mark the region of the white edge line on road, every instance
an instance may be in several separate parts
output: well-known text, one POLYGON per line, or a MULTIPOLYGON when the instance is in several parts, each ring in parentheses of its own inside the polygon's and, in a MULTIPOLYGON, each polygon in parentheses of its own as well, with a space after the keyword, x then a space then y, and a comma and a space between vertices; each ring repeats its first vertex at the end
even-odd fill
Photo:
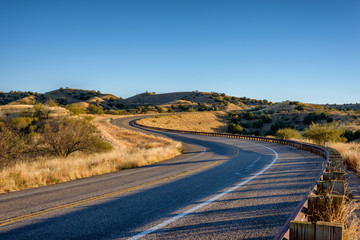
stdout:
POLYGON ((254 167, 257 162, 261 159, 261 157, 260 155, 257 159, 252 162, 249 166, 245 168, 245 170, 249 170, 250 168, 254 167))
MULTIPOLYGON (((159 167, 169 165, 174 163, 169 163, 167 164, 161 164, 157 166, 150 168, 141 169, 136 171, 132 171, 127 173, 123 173, 119 172, 119 174, 111 176, 105 178, 95 179, 90 181, 86 181, 60 186, 52 185, 53 188, 47 189, 43 189, 41 190, 28 192, 20 194, 16 194, 16 192, 14 192, 15 194, 11 196, 1 197, 1 194, 0 197, 0 201, 17 198, 18 197, 22 197, 39 193, 43 193, 51 191, 55 191, 76 186, 79 186, 87 184, 92 183, 109 180, 111 179, 120 177, 152 169, 159 167)), ((197 157, 199 157, 206 153, 207 151, 206 147, 199 145, 198 146, 202 147, 202 150, 201 150, 194 155, 188 158, 183 159, 180 161, 187 161, 197 157)))
POLYGON ((272 162, 260 171, 251 177, 246 180, 227 190, 202 203, 197 205, 192 208, 169 219, 155 226, 136 235, 128 239, 129 240, 134 240, 139 239, 158 230, 175 221, 189 214, 194 212, 203 207, 213 202, 229 193, 230 193, 247 183, 251 181, 263 173, 267 170, 277 161, 278 157, 278 155, 276 151, 269 147, 264 146, 259 144, 255 144, 253 145, 258 145, 270 150, 271 151, 275 154, 275 156, 272 162))

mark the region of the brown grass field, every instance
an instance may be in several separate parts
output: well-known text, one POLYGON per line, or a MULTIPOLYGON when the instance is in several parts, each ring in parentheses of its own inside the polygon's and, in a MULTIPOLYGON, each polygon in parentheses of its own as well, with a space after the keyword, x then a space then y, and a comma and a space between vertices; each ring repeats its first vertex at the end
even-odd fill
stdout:
POLYGON ((337 150, 342 156, 345 163, 357 172, 357 173, 360 177, 360 143, 356 142, 351 142, 353 143, 335 143, 329 144, 329 146, 337 150))
POLYGON ((168 159, 180 154, 182 149, 181 143, 164 138, 152 136, 136 132, 129 131, 115 126, 110 123, 110 117, 115 118, 119 116, 98 116, 93 120, 105 139, 113 145, 113 149, 111 152, 88 155, 79 153, 75 153, 66 158, 54 158, 48 159, 44 158, 40 158, 32 162, 24 162, 18 163, 11 167, 0 170, 0 193, 9 192, 68 181, 81 178, 117 171, 128 168, 146 165, 168 159))
POLYGON ((226 113, 222 112, 197 112, 193 113, 179 114, 167 116, 155 116, 139 120, 138 122, 143 125, 157 127, 171 129, 184 130, 204 132, 225 132, 227 128, 226 120, 226 113))

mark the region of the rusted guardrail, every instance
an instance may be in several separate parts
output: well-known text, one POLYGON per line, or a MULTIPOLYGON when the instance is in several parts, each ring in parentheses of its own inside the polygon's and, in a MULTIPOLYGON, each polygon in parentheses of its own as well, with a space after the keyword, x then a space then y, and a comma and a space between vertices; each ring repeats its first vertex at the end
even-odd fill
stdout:
POLYGON ((313 193, 319 180, 321 180, 324 172, 328 164, 330 157, 329 151, 325 148, 315 145, 289 140, 256 136, 239 135, 222 133, 215 133, 203 132, 180 130, 170 129, 154 127, 144 125, 137 123, 137 119, 130 122, 130 124, 140 127, 156 130, 162 131, 166 131, 178 133, 182 133, 199 135, 212 136, 225 137, 242 139, 249 140, 260 141, 285 145, 291 146, 300 149, 308 151, 318 155, 324 158, 325 162, 321 171, 313 183, 304 197, 298 205, 293 213, 289 218, 275 239, 281 240, 284 239, 289 239, 290 226, 290 222, 296 219, 303 218, 304 212, 303 214, 302 210, 305 206, 307 209, 308 196, 313 193))

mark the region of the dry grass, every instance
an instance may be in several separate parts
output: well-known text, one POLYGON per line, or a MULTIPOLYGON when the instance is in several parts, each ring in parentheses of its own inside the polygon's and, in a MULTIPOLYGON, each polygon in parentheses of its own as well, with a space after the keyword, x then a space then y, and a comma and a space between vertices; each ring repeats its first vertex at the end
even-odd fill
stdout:
POLYGON ((344 239, 347 240, 360 239, 360 220, 358 217, 358 212, 360 209, 360 204, 354 200, 348 199, 344 196, 338 205, 334 203, 338 201, 333 198, 331 194, 327 194, 325 198, 325 205, 321 206, 319 210, 315 212, 317 221, 329 222, 342 224, 344 227, 344 239))
MULTIPOLYGON (((4 105, 0 106, 0 117, 3 117, 7 115, 14 117, 18 117, 23 115, 25 113, 29 113, 33 112, 34 105, 18 105, 12 104, 14 105, 4 105)), ((46 107, 50 112, 49 117, 54 117, 65 116, 69 114, 68 110, 62 107, 56 106, 58 107, 46 107)))
POLYGON ((341 154, 343 159, 346 164, 356 171, 359 176, 360 176, 360 143, 356 143, 355 142, 351 143, 335 143, 329 144, 329 147, 331 147, 335 149, 341 154))
POLYGON ((128 168, 147 165, 153 163, 171 158, 179 154, 182 147, 181 143, 167 139, 125 130, 112 125, 109 121, 109 117, 97 117, 94 122, 101 132, 104 138, 112 144, 114 148, 111 152, 89 155, 78 153, 71 155, 67 158, 54 158, 50 159, 40 158, 32 162, 24 162, 18 163, 11 167, 0 170, 0 192, 8 192, 68 181, 100 174, 112 172, 128 168))
POLYGON ((141 124, 148 126, 164 128, 170 129, 185 130, 191 131, 210 132, 225 132, 227 127, 226 120, 225 122, 226 117, 226 113, 222 112, 197 112, 195 113, 179 114, 175 115, 165 116, 158 116, 142 119, 138 121, 141 124))

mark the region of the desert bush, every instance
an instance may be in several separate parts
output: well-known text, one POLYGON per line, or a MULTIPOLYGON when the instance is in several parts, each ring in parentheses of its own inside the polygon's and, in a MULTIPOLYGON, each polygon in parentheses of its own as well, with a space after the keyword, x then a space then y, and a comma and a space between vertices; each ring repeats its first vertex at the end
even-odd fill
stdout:
POLYGON ((269 131, 267 131, 266 135, 276 135, 277 130, 285 128, 289 128, 290 126, 290 125, 285 123, 282 121, 277 121, 272 125, 271 126, 269 131))
POLYGON ((313 123, 308 127, 310 128, 305 129, 304 136, 309 139, 312 140, 318 144, 323 144, 326 142, 339 142, 346 141, 346 139, 342 136, 345 132, 344 128, 340 126, 338 122, 332 122, 334 123, 317 124, 313 123))
POLYGON ((0 123, 0 150, 1 148, 0 155, 0 167, 1 167, 8 164, 8 160, 18 158, 20 157, 23 151, 25 151, 26 147, 25 142, 22 137, 20 133, 11 128, 8 124, 1 122, 0 123))
POLYGON ((78 151, 86 152, 90 153, 111 150, 111 145, 101 139, 99 133, 94 126, 90 122, 83 119, 77 119, 65 118, 55 120, 46 125, 43 131, 42 138, 40 141, 40 145, 42 146, 44 150, 52 155, 62 156, 67 157, 72 153, 78 151))
POLYGON ((253 124, 253 127, 258 128, 264 127, 263 126, 264 121, 261 119, 256 120, 253 124))
POLYGON ((46 101, 46 105, 48 105, 50 107, 54 107, 58 106, 58 102, 51 98, 46 101))
POLYGON ((46 106, 45 106, 41 103, 36 103, 33 107, 34 112, 33 116, 37 118, 43 119, 47 119, 48 118, 50 113, 50 109, 46 106))
POLYGON ((158 112, 159 113, 165 113, 165 110, 160 106, 156 105, 155 108, 158 112))
POLYGON ((108 114, 119 115, 124 115, 128 114, 127 111, 123 110, 116 110, 110 109, 112 110, 108 110, 104 112, 108 114))
POLYGON ((342 136, 342 137, 346 138, 346 141, 349 142, 354 140, 355 139, 354 137, 354 133, 350 130, 347 129, 342 136))
POLYGON ((30 126, 32 122, 37 120, 31 117, 19 117, 17 118, 13 118, 10 120, 11 122, 12 127, 18 130, 21 130, 25 129, 30 126))
POLYGON ((284 129, 280 129, 276 131, 276 135, 278 138, 285 139, 297 139, 301 137, 301 134, 296 130, 292 128, 282 128, 284 129))
POLYGON ((167 112, 170 113, 174 113, 175 112, 173 108, 171 107, 169 108, 168 108, 167 112))
POLYGON ((316 112, 312 112, 310 113, 306 116, 305 117, 303 121, 305 124, 309 125, 313 122, 316 122, 320 120, 327 120, 329 123, 328 119, 330 118, 328 113, 324 112, 320 113, 316 112))
POLYGON ((227 132, 234 134, 241 134, 243 131, 244 130, 242 126, 241 128, 241 125, 232 123, 230 124, 229 124, 227 132))
POLYGON ((305 108, 307 108, 305 104, 299 104, 301 105, 296 104, 294 105, 298 105, 294 108, 299 111, 303 111, 307 109, 305 108))
POLYGON ((271 123, 272 121, 272 119, 269 114, 264 114, 266 115, 262 115, 261 118, 262 119, 264 123, 271 123))
POLYGON ((93 104, 90 104, 87 109, 89 113, 94 114, 104 114, 104 111, 102 106, 93 104))
POLYGON ((228 120, 232 123, 238 124, 239 122, 240 124, 241 117, 237 114, 233 112, 230 112, 228 116, 228 120))
POLYGON ((358 130, 354 132, 354 139, 360 139, 360 130, 358 130))
POLYGON ((138 106, 135 108, 135 112, 137 113, 144 114, 148 113, 148 111, 149 111, 147 107, 143 106, 138 106))
POLYGON ((254 113, 250 112, 246 112, 243 117, 247 120, 251 120, 254 119, 255 115, 254 117, 254 113))
POLYGON ((207 111, 208 109, 205 103, 200 103, 199 101, 198 106, 198 111, 207 111))
POLYGON ((69 105, 68 106, 67 104, 66 109, 70 111, 71 114, 77 115, 81 114, 85 114, 85 109, 84 109, 80 107, 75 103, 69 105))

